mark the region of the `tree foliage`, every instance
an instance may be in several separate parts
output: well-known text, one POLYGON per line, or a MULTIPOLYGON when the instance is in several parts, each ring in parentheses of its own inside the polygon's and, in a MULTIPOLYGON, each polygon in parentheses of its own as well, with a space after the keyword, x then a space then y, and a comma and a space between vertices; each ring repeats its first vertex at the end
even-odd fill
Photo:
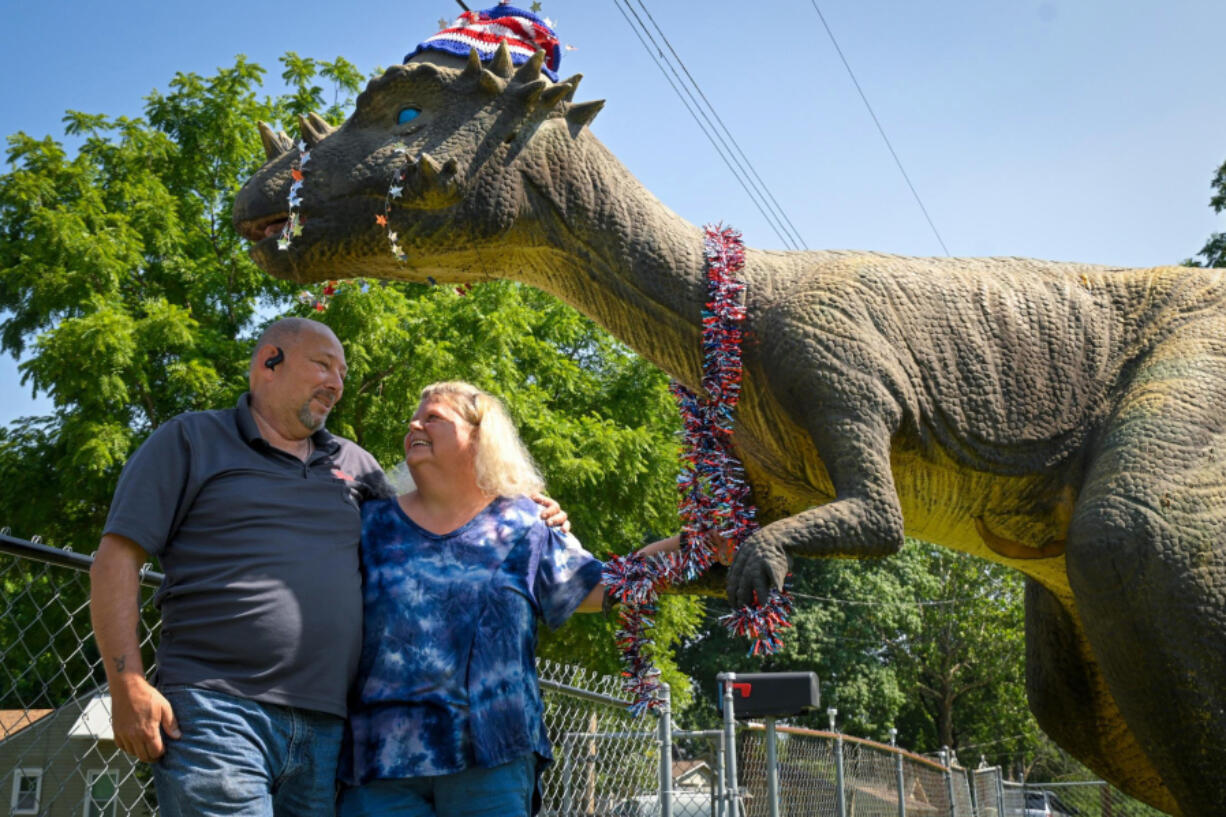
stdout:
MULTIPOLYGON (((836 707, 841 731, 885 741, 890 727, 897 728, 901 744, 920 752, 935 752, 945 745, 1012 766, 1019 752, 1026 753, 1038 737, 1037 725, 1027 709, 1024 689, 1022 611, 1022 580, 1020 575, 990 563, 911 540, 899 555, 877 561, 797 560, 793 580, 796 607, 783 651, 760 662, 745 656, 744 645, 728 637, 711 617, 699 636, 683 645, 678 663, 696 680, 709 708, 695 714, 697 722, 709 722, 714 715, 715 674, 721 671, 815 671, 822 686, 822 708, 836 707)), ((829 727, 825 711, 796 717, 797 724, 822 729, 829 727)))
MULTIPOLYGON (((1193 260, 1186 262, 1192 266, 1217 267, 1226 267, 1226 232, 1219 232, 1212 235, 1196 256, 1204 261, 1193 260)), ((1226 209, 1226 161, 1218 169, 1211 184, 1214 192, 1210 200, 1210 205, 1216 213, 1222 214, 1226 209)))

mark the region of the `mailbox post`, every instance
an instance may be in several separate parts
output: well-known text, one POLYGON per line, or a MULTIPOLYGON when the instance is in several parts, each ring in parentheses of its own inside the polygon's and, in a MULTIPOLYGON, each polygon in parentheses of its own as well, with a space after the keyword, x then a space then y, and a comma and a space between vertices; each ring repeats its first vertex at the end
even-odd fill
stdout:
POLYGON ((721 673, 716 678, 721 684, 721 697, 725 726, 729 734, 729 785, 735 796, 737 784, 735 774, 735 735, 732 719, 764 717, 766 732, 767 790, 770 817, 778 817, 779 813, 776 717, 791 716, 820 705, 820 693, 816 674, 812 672, 780 672, 776 673, 721 673))

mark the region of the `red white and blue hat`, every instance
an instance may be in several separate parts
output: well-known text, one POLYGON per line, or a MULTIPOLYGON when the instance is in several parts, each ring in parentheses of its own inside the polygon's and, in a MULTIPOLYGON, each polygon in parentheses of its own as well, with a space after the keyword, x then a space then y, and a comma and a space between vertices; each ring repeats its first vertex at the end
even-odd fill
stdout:
POLYGON ((547 22, 533 13, 515 8, 504 2, 483 11, 464 11, 453 23, 421 43, 403 59, 406 63, 414 56, 428 50, 439 51, 465 57, 475 48, 484 62, 492 59, 500 43, 506 43, 514 65, 522 65, 538 50, 545 51, 545 64, 542 70, 552 81, 557 81, 562 49, 555 33, 547 22))

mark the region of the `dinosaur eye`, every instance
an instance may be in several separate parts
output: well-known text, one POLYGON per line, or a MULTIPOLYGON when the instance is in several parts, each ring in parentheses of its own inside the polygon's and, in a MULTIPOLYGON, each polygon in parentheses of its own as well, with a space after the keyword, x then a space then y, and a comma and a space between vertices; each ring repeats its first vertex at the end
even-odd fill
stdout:
POLYGON ((400 110, 397 117, 397 123, 403 125, 417 118, 421 112, 419 109, 411 107, 407 107, 400 110))

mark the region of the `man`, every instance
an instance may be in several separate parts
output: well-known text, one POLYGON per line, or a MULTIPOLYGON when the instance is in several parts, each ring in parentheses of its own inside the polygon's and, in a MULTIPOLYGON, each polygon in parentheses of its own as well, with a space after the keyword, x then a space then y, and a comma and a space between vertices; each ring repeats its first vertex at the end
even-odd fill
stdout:
POLYGON ((328 326, 290 317, 273 323, 258 340, 249 371, 249 390, 233 409, 182 414, 158 428, 132 457, 121 476, 91 573, 91 616, 112 696, 113 733, 118 747, 153 766, 161 813, 164 817, 225 815, 330 817, 348 686, 357 665, 361 645, 360 502, 394 493, 373 457, 354 443, 329 434, 323 423, 342 394, 347 369, 343 348, 328 326), (159 556, 166 578, 156 597, 162 613, 156 688, 145 680, 138 640, 139 568, 152 556, 159 556))

